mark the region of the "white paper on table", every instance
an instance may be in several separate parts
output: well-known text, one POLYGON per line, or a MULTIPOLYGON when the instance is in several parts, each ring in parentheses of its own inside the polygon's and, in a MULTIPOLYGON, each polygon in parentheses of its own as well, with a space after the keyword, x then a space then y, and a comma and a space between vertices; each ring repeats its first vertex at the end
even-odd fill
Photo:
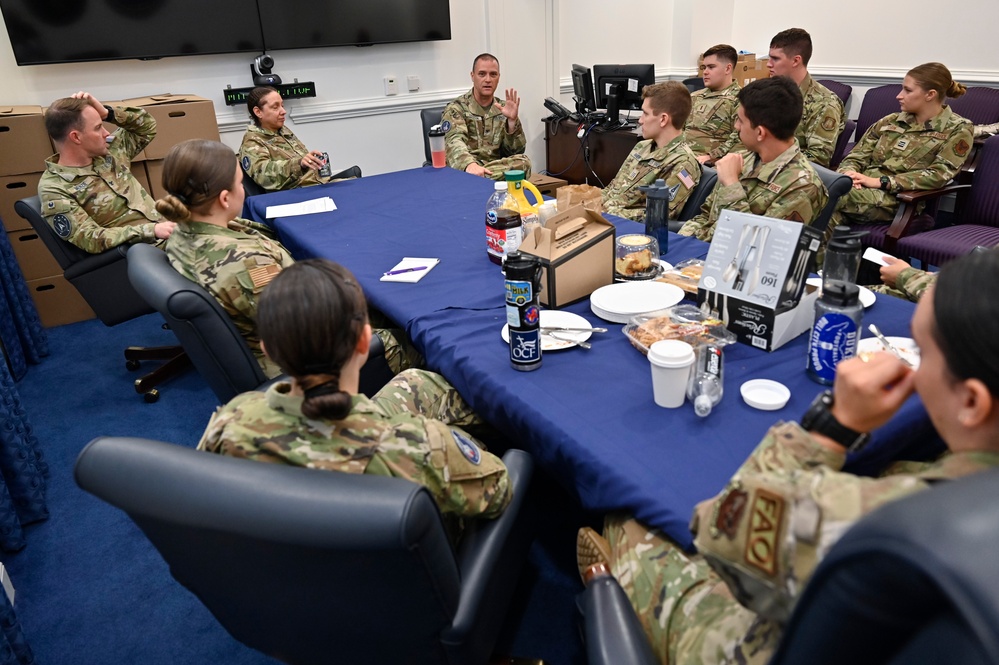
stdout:
POLYGON ((316 213, 333 211, 337 209, 336 205, 331 197, 324 197, 298 203, 272 206, 268 206, 265 211, 265 216, 269 219, 281 217, 289 217, 316 213))
POLYGON ((393 275, 384 274, 379 281, 392 282, 414 283, 420 281, 432 268, 438 264, 440 260, 435 258, 427 258, 405 257, 401 261, 386 272, 392 272, 406 270, 408 271, 393 275), (424 268, 426 269, 412 270, 414 268, 424 268))
POLYGON ((867 260, 882 266, 886 266, 889 264, 883 259, 886 257, 895 258, 891 255, 871 247, 868 247, 863 254, 863 258, 867 260))

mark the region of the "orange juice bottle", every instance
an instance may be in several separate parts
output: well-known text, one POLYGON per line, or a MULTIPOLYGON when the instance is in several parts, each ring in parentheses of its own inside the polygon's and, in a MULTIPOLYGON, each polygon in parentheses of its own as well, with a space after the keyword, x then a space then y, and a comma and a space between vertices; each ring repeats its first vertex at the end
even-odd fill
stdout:
POLYGON ((526 238, 534 229, 540 226, 540 222, 538 214, 538 208, 544 201, 543 197, 537 188, 525 178, 525 172, 521 170, 504 171, 509 196, 507 206, 510 201, 515 201, 523 224, 523 234, 526 238), (533 194, 536 202, 532 205, 527 199, 523 189, 529 189, 533 194))

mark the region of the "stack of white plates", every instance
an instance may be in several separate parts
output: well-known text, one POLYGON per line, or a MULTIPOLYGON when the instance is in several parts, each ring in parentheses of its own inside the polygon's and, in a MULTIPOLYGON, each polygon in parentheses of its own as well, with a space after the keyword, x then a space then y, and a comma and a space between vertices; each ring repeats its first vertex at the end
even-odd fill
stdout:
POLYGON ((626 324, 634 316, 673 306, 683 299, 684 293, 678 286, 655 281, 639 281, 612 284, 600 288, 593 292, 590 299, 591 309, 599 318, 612 322, 626 324))

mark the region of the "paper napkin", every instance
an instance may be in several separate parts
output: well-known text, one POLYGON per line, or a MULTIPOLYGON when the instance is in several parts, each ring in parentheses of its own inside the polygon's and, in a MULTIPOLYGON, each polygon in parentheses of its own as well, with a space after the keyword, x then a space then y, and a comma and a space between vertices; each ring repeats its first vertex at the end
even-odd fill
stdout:
POLYGON ((439 263, 439 259, 433 258, 423 258, 406 257, 380 277, 380 281, 391 282, 395 282, 414 283, 419 281, 435 266, 439 263))

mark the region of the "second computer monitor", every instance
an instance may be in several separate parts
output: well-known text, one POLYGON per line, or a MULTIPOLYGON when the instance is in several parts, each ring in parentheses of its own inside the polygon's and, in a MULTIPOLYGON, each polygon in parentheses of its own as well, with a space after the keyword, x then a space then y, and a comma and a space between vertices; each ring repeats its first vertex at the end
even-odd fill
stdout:
POLYGON ((640 110, 642 105, 642 91, 644 87, 655 83, 655 69, 653 64, 630 64, 626 65, 593 65, 592 74, 595 86, 597 107, 607 109, 609 122, 615 124, 619 122, 619 110, 625 109, 640 110))

